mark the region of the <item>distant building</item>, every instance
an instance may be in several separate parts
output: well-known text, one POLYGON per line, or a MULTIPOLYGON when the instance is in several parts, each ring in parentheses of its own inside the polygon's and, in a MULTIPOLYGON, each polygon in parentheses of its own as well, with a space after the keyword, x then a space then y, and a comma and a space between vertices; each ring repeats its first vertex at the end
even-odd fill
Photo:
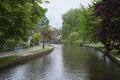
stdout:
POLYGON ((62 31, 60 27, 60 29, 52 28, 52 35, 51 39, 52 37, 51 43, 55 43, 58 44, 62 43, 61 40, 61 35, 62 31))

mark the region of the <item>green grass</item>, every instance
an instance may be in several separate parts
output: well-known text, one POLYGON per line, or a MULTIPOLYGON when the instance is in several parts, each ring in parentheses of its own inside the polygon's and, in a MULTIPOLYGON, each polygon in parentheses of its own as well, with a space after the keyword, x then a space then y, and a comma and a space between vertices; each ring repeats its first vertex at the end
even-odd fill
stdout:
POLYGON ((30 51, 33 53, 36 53, 45 51, 51 49, 49 48, 46 48, 42 49, 30 51))
MULTIPOLYGON (((105 51, 104 45, 103 45, 100 43, 92 43, 88 44, 84 44, 84 45, 94 47, 101 49, 103 51, 105 51)), ((118 58, 120 58, 120 53, 119 55, 117 50, 113 50, 109 53, 112 55, 118 58)))
POLYGON ((103 43, 92 43, 88 44, 84 44, 84 45, 94 47, 98 48, 102 50, 105 50, 104 45, 101 44, 103 43))
MULTIPOLYGON (((18 61, 23 58, 25 57, 21 55, 9 55, 11 56, 0 57, 0 67, 2 67, 7 64, 10 63, 11 63, 18 60, 18 61)), ((38 53, 46 51, 52 49, 50 48, 43 48, 45 49, 41 49, 32 51, 30 52, 34 54, 33 55, 38 53)))
POLYGON ((10 56, 1 57, 0 60, 0 64, 2 64, 15 60, 22 58, 22 56, 18 55, 12 55, 10 56))
POLYGON ((118 54, 118 50, 113 50, 109 53, 117 57, 118 58, 120 58, 120 54, 118 54))
MULTIPOLYGON (((19 59, 23 57, 22 55, 12 55, 10 56, 0 57, 0 64, 1 64, 15 60, 19 59)), ((45 51, 51 49, 49 48, 46 48, 42 49, 31 51, 32 53, 36 53, 45 51)))

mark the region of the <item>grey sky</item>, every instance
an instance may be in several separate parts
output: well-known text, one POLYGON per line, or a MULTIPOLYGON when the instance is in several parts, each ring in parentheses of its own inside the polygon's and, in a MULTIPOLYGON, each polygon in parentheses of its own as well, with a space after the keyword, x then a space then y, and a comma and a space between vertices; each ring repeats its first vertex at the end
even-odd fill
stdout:
POLYGON ((80 7, 80 3, 85 6, 86 6, 92 1, 90 0, 48 0, 51 2, 48 4, 42 4, 43 7, 48 9, 48 13, 47 11, 46 15, 50 22, 49 24, 53 27, 58 28, 62 27, 62 18, 61 18, 64 13, 72 8, 76 8, 80 7))

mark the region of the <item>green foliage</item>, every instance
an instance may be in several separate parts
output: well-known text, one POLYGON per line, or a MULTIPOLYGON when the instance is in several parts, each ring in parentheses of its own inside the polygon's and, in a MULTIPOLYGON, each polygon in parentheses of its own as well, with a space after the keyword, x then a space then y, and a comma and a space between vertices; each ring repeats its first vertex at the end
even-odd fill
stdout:
POLYGON ((73 45, 78 39, 79 41, 79 37, 80 37, 78 33, 76 32, 74 32, 70 34, 69 37, 70 44, 73 45))
POLYGON ((79 46, 82 45, 82 41, 80 40, 76 40, 74 43, 74 44, 79 46))
POLYGON ((34 33, 33 40, 34 41, 34 45, 38 45, 40 42, 40 33, 34 33))
POLYGON ((0 50, 5 51, 9 51, 14 50, 15 47, 21 47, 22 43, 21 44, 22 40, 18 39, 21 41, 16 41, 13 39, 7 39, 6 41, 5 39, 5 44, 3 45, 1 45, 0 50), (19 42, 20 42, 20 43, 19 44, 19 42))
MULTIPOLYGON (((78 32, 79 30, 80 24, 81 26, 80 21, 81 20, 80 17, 81 15, 80 14, 81 10, 79 9, 71 9, 71 10, 64 14, 62 18, 63 20, 62 34, 63 38, 65 38, 65 33, 66 35, 67 36, 68 35, 72 32, 78 32)), ((66 37, 66 38, 67 38, 67 37, 66 37)))
POLYGON ((30 35, 30 31, 32 31, 37 28, 38 28, 38 24, 41 18, 42 17, 43 17, 46 11, 46 9, 44 9, 38 4, 41 4, 42 0, 4 0, 0 2, 0 41, 4 42, 4 44, 6 40, 11 39, 9 40, 21 41, 21 39, 24 41, 26 41, 31 34, 30 35))
POLYGON ((14 41, 16 40, 11 40, 9 39, 4 42, 7 44, 4 45, 4 49, 11 50, 15 49, 13 48, 16 47, 16 43, 18 46, 17 42, 14 41))
POLYGON ((115 50, 115 49, 111 51, 110 50, 110 54, 118 58, 120 58, 119 50, 115 50))
POLYGON ((92 4, 87 7, 86 8, 81 5, 81 7, 77 9, 72 9, 65 13, 62 18, 63 19, 62 34, 62 38, 64 43, 75 44, 76 44, 80 42, 86 41, 93 42, 98 42, 98 39, 97 34, 99 30, 99 26, 97 25, 99 25, 101 20, 100 19, 100 18, 93 15, 93 11, 94 7, 93 9, 93 4, 92 4), (79 35, 78 41, 75 43, 71 41, 75 41, 71 39, 73 38, 70 38, 70 34, 74 33, 72 32, 77 32, 79 35))
POLYGON ((52 49, 50 48, 46 48, 37 50, 30 51, 33 53, 38 53, 46 51, 52 49))
POLYGON ((83 37, 83 40, 86 40, 92 42, 97 42, 98 40, 98 35, 97 37, 99 29, 99 28, 98 24, 99 26, 101 19, 100 21, 99 17, 94 16, 93 13, 93 6, 91 5, 90 4, 88 8, 83 8, 85 7, 82 8, 83 10, 81 14, 82 15, 81 20, 81 25, 82 25, 81 29, 81 33, 83 37))
POLYGON ((12 56, 1 57, 0 60, 0 67, 4 64, 12 61, 15 60, 22 58, 22 56, 18 55, 10 55, 12 56))

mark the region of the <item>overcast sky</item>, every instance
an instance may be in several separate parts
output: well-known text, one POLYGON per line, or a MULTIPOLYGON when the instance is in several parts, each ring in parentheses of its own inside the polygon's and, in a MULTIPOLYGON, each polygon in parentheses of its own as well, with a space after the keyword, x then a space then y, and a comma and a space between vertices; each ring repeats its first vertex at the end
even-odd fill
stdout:
POLYGON ((80 7, 80 3, 85 6, 86 6, 92 1, 90 0, 48 0, 51 2, 48 4, 42 4, 43 7, 48 9, 48 13, 47 11, 46 15, 50 22, 49 25, 51 25, 53 27, 58 28, 62 27, 62 16, 64 13, 72 8, 74 9, 75 8, 79 8, 80 7))

